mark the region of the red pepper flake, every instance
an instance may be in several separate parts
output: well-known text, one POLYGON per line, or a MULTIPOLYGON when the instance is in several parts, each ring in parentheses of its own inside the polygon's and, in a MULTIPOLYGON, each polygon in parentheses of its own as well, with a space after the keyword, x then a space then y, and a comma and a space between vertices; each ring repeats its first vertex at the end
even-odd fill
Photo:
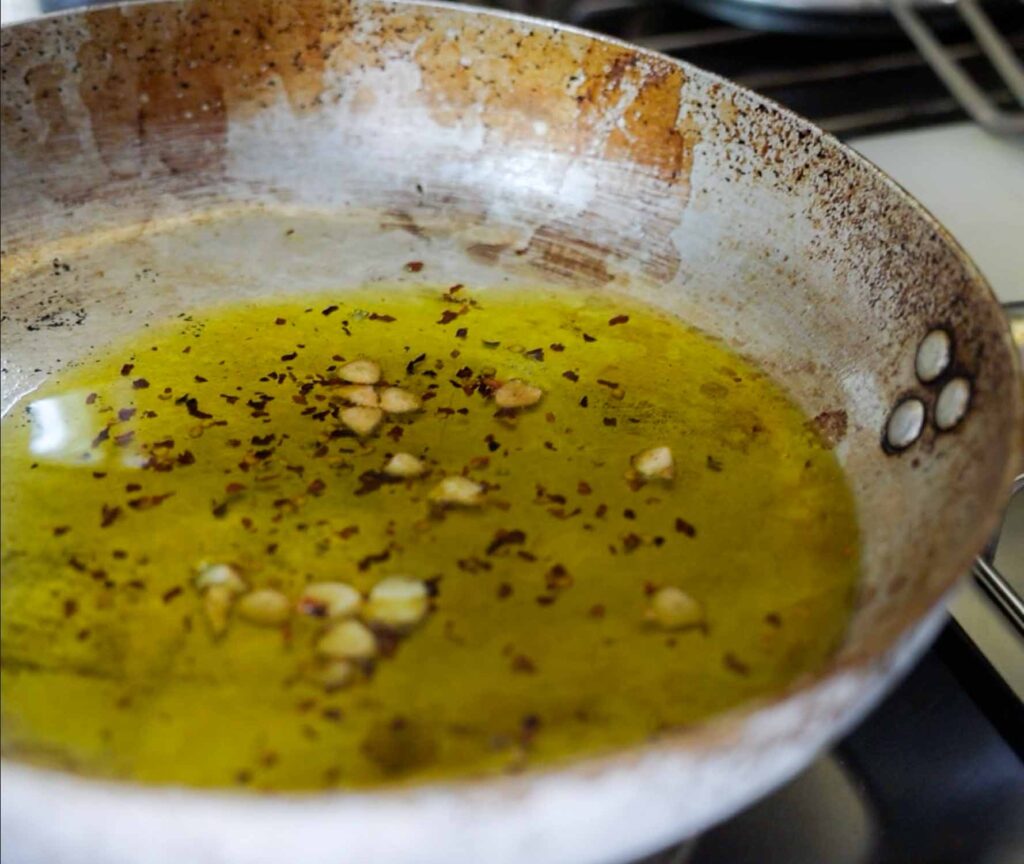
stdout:
POLYGON ((194 383, 207 383, 208 379, 200 375, 194 375, 194 383))
POLYGON ((617 419, 610 417, 603 417, 603 425, 607 427, 617 427, 617 419))
POLYGON ((307 491, 310 495, 319 496, 325 491, 327 485, 322 479, 316 478, 307 486, 307 491))
POLYGON ((597 341, 596 337, 591 336, 586 333, 582 333, 582 337, 585 342, 591 343, 597 341))
POLYGON ((379 553, 372 553, 365 556, 357 563, 357 569, 361 572, 365 572, 371 568, 374 564, 386 562, 391 556, 391 549, 386 549, 379 553))
POLYGON ((634 533, 629 533, 623 537, 622 543, 624 551, 631 552, 642 545, 642 538, 634 533))
POLYGON ((493 569, 492 565, 488 562, 473 555, 472 557, 463 559, 458 559, 456 563, 459 569, 465 572, 474 573, 489 571, 493 569))
POLYGON ((680 517, 677 517, 675 521, 675 530, 691 538, 695 537, 696 530, 693 525, 680 517))
POLYGON ((198 419, 211 419, 214 415, 201 410, 198 405, 198 400, 186 394, 175 401, 175 404, 184 404, 189 415, 198 419))
POLYGON ((548 590, 557 591, 565 589, 572 586, 573 582, 573 578, 566 568, 560 564, 554 564, 545 575, 545 582, 548 590))
POLYGON ((727 652, 723 657, 723 665, 730 671, 741 676, 748 676, 750 672, 750 666, 731 653, 727 652))
POLYGON ((284 362, 289 362, 294 360, 298 357, 298 353, 294 351, 280 356, 280 360, 284 362))
POLYGON ((585 481, 580 480, 577 486, 577 490, 578 494, 583 495, 590 495, 592 492, 592 487, 585 481))
POLYGON ((507 582, 503 582, 498 585, 497 594, 498 599, 505 599, 512 595, 514 591, 513 586, 507 582))
POLYGON ((544 354, 543 349, 538 347, 525 352, 524 356, 530 359, 537 361, 544 361, 544 354))
POLYGON ((359 533, 359 529, 357 525, 350 525, 335 533, 341 540, 346 540, 359 533))
POLYGON ((129 420, 134 416, 136 412, 136 408, 123 408, 118 410, 118 419, 123 422, 127 422, 129 420))
POLYGON ((73 599, 66 599, 63 603, 63 613, 65 618, 70 618, 77 612, 78 606, 77 602, 73 599))
POLYGON ((596 508, 595 513, 595 518, 602 518, 606 515, 608 508, 606 504, 602 503, 596 508))
POLYGON ((473 373, 471 368, 467 366, 464 366, 455 373, 457 378, 463 379, 472 377, 473 373))
POLYGON ((179 465, 185 466, 193 464, 196 462, 194 454, 188 450, 184 450, 178 455, 176 460, 179 465))
POLYGON ((450 323, 459 317, 457 312, 448 309, 442 310, 441 318, 435 323, 445 325, 450 323))
POLYGON ((462 339, 466 339, 468 335, 468 328, 463 327, 456 330, 455 337, 462 339))
MULTIPOLYGON (((321 314, 326 317, 331 315, 340 308, 336 305, 331 305, 321 310, 321 314)), ((283 319, 279 319, 279 323, 283 323, 283 319)))
POLYGON ((242 492, 247 488, 246 485, 238 482, 227 483, 225 487, 225 492, 230 495, 238 494, 242 492))
POLYGON ((145 378, 139 378, 132 381, 132 385, 133 389, 145 389, 149 388, 150 384, 145 378))
POLYGON ((97 447, 103 442, 110 438, 110 431, 108 427, 104 427, 95 437, 92 441, 90 446, 93 448, 97 447))
POLYGON ((408 272, 416 273, 421 272, 424 266, 423 262, 419 261, 410 261, 405 264, 405 270, 408 272))
POLYGON ((160 505, 163 501, 172 496, 175 492, 170 492, 161 495, 145 496, 134 499, 128 501, 128 506, 135 510, 147 510, 160 505))
POLYGON ((565 350, 565 346, 560 343, 552 343, 549 347, 552 351, 561 352, 565 350))
POLYGON ((94 392, 88 394, 85 400, 85 405, 91 405, 95 403, 98 397, 98 394, 94 392))
POLYGON ((164 603, 168 603, 183 593, 183 588, 179 585, 177 585, 164 592, 161 596, 164 603))
POLYGON ((134 437, 134 431, 128 431, 115 437, 114 440, 115 445, 122 447, 130 443, 134 437))
POLYGON ((535 601, 538 605, 546 607, 551 605, 555 602, 556 598, 555 596, 547 595, 538 595, 535 599, 535 601))
POLYGON ((59 526, 55 526, 52 530, 53 535, 58 537, 63 535, 71 530, 70 526, 64 525, 59 526))
POLYGON ((239 397, 234 395, 218 394, 229 404, 234 404, 238 401, 239 397))
POLYGON ((499 529, 496 533, 486 549, 486 555, 493 555, 504 546, 515 544, 522 545, 526 540, 526 534, 521 530, 517 529, 509 530, 499 529))
POLYGON ((398 319, 388 314, 380 314, 373 312, 368 316, 368 320, 375 321, 379 321, 383 323, 391 323, 398 319))
POLYGON ((772 612, 765 615, 764 618, 765 623, 775 628, 780 628, 782 625, 782 621, 781 616, 777 613, 772 612))
POLYGON ((125 363, 121 368, 120 372, 121 376, 126 377, 130 375, 134 368, 134 363, 125 363))
POLYGON ((605 617, 606 609, 603 604, 594 604, 588 612, 589 617, 599 619, 605 617))
POLYGON ((706 462, 706 466, 710 471, 717 472, 721 472, 723 469, 723 462, 708 454, 706 462))
POLYGON ((286 324, 286 319, 281 317, 277 317, 274 322, 276 326, 277 325, 280 326, 286 324))
POLYGON ((580 376, 575 372, 571 370, 568 370, 562 373, 562 377, 567 379, 573 382, 578 382, 580 376))
POLYGON ((630 320, 628 315, 620 314, 612 318, 608 321, 609 326, 614 326, 627 323, 630 320))
POLYGON ((118 506, 110 506, 104 503, 101 507, 101 516, 100 527, 105 528, 110 526, 119 518, 122 513, 122 508, 118 506))
POLYGON ((625 519, 631 520, 635 520, 636 516, 635 511, 628 508, 623 511, 623 515, 625 519))
POLYGON ((537 670, 535 663, 527 656, 523 654, 518 654, 511 660, 511 668, 513 672, 523 674, 534 674, 537 670))

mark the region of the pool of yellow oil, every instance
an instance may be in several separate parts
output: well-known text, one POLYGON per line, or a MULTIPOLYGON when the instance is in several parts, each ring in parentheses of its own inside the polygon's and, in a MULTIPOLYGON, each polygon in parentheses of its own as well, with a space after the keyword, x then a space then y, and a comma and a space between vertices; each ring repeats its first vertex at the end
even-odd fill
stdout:
POLYGON ((854 504, 838 462, 778 384, 719 342, 653 309, 609 295, 556 294, 540 290, 390 289, 380 286, 297 300, 194 311, 55 375, 2 423, 2 753, 7 757, 93 776, 145 782, 273 790, 358 787, 507 772, 637 744, 777 690, 822 666, 843 635, 859 573, 854 504), (296 613, 281 627, 257 627, 234 615, 220 638, 211 633, 193 577, 202 562, 231 562, 253 588, 272 587, 295 600, 309 581, 340 579, 364 590, 397 573, 428 581, 434 592, 428 616, 341 689, 329 690, 308 673, 325 622, 296 613), (360 440, 339 423, 338 368, 357 356, 379 361, 385 380, 423 396, 423 411, 386 418, 375 434, 360 440), (670 632, 645 617, 653 593, 667 585, 684 589, 703 609, 701 625, 670 632), (486 485, 480 507, 437 509, 426 496, 441 477, 461 473, 486 485), (512 378, 543 388, 541 403, 519 411, 499 412, 482 382, 512 378), (630 457, 655 445, 672 448, 675 479, 640 482, 630 474, 630 457), (402 451, 424 458, 430 473, 406 482, 375 482, 389 454, 402 451))

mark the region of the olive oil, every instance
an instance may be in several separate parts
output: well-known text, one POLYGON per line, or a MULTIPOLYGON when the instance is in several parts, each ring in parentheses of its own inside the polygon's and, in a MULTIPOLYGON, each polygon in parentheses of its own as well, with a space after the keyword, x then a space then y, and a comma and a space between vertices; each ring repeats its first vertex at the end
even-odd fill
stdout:
POLYGON ((16 407, 2 423, 2 748, 5 756, 93 776, 154 783, 278 790, 345 788, 507 772, 632 745, 775 691, 823 664, 843 634, 859 569, 854 504, 835 456, 775 381, 717 341, 658 311, 609 294, 376 286, 324 296, 195 311, 66 369, 16 407))

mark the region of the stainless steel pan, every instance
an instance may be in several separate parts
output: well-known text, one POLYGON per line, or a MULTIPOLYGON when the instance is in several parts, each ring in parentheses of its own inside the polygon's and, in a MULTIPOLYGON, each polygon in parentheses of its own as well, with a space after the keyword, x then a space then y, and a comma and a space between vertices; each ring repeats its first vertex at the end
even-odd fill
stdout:
POLYGON ((863 583, 847 639, 825 672, 784 694, 674 737, 605 758, 517 777, 359 794, 265 797, 101 783, 4 763, 2 824, 5 860, 78 862, 605 861, 636 855, 703 829, 784 780, 864 714, 927 644, 942 617, 942 601, 994 528, 1021 450, 1022 398, 1018 361, 1002 314, 982 278, 950 236, 900 188, 842 145, 775 105, 687 64, 541 21, 436 5, 309 1, 199 2, 107 8, 43 20, 4 30, 2 99, 3 411, 59 366, 126 331, 216 298, 314 290, 396 274, 395 261, 426 261, 421 278, 488 284, 509 280, 561 285, 566 292, 597 285, 641 297, 723 337, 781 379, 810 416, 828 421, 856 496, 863 541, 863 583), (916 357, 923 339, 949 341, 948 363, 916 357), (311 229, 294 245, 284 229, 298 220, 311 229), (199 219, 210 228, 197 243, 182 238, 199 219), (53 259, 72 265, 55 278, 53 259))

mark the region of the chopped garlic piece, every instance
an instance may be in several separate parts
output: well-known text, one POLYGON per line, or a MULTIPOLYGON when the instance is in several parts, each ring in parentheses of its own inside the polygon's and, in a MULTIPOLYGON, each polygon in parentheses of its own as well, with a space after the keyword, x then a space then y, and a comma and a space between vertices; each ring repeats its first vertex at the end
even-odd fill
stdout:
POLYGON ((423 461, 409 453, 401 452, 393 455, 385 465, 383 469, 384 473, 391 477, 408 478, 420 476, 425 472, 426 467, 423 461))
POLYGON ((347 660, 341 659, 329 661, 317 670, 316 679, 326 690, 331 691, 343 688, 352 682, 357 670, 355 666, 347 660))
POLYGON ((408 627, 417 623, 425 616, 429 604, 427 587, 423 582, 405 577, 396 576, 387 578, 378 583, 371 589, 364 617, 370 621, 394 628, 408 627))
POLYGON ((203 610, 213 635, 218 638, 226 632, 230 612, 236 596, 236 591, 227 584, 215 584, 205 589, 203 596, 203 610))
POLYGON ((298 603, 298 610, 302 613, 319 617, 334 618, 346 617, 355 614, 362 605, 363 599, 359 591, 346 583, 338 582, 318 582, 307 585, 298 603))
POLYGON ((215 586, 225 586, 233 593, 243 593, 248 587, 239 574, 236 568, 229 564, 220 563, 216 564, 208 564, 204 562, 199 567, 199 571, 196 576, 194 582, 196 586, 201 592, 215 586))
POLYGON ((317 644, 317 650, 324 656, 336 659, 370 659, 377 654, 377 643, 374 634, 363 624, 357 620, 349 619, 335 625, 322 636, 317 644))
POLYGON ((495 402, 499 407, 506 408, 525 407, 533 405, 540 401, 543 391, 539 388, 528 384, 518 379, 512 379, 501 385, 494 393, 495 402))
POLYGON ((396 387, 387 387, 382 393, 380 399, 380 406, 387 413, 404 413, 416 411, 422 407, 420 397, 410 391, 396 387))
POLYGON ((238 616, 249 622, 262 626, 279 626, 288 620, 291 609, 291 605, 287 597, 280 592, 272 589, 258 589, 242 596, 238 601, 237 608, 238 616))
POLYGON ((353 384, 344 386, 339 389, 339 395, 352 405, 375 408, 379 406, 380 400, 376 391, 371 385, 363 385, 353 384))
POLYGON ((360 436, 366 436, 373 432, 381 422, 383 416, 382 411, 378 408, 359 406, 343 408, 340 413, 340 418, 343 424, 360 436))
POLYGON ((632 457, 632 466, 643 479, 663 479, 668 480, 673 478, 675 469, 673 455, 671 449, 666 446, 658 446, 644 451, 632 457))
POLYGON ((483 499, 484 487, 478 483, 460 475, 456 475, 445 478, 433 488, 429 494, 430 500, 438 503, 465 506, 476 506, 481 504, 483 499))
POLYGON ((357 359, 344 364, 338 371, 339 376, 344 380, 352 383, 370 385, 375 384, 380 380, 381 374, 380 366, 375 361, 364 359, 357 359))
POLYGON ((704 614, 702 606, 687 593, 676 587, 670 586, 656 590, 644 617, 667 630, 681 629, 698 625, 703 621, 704 614))

